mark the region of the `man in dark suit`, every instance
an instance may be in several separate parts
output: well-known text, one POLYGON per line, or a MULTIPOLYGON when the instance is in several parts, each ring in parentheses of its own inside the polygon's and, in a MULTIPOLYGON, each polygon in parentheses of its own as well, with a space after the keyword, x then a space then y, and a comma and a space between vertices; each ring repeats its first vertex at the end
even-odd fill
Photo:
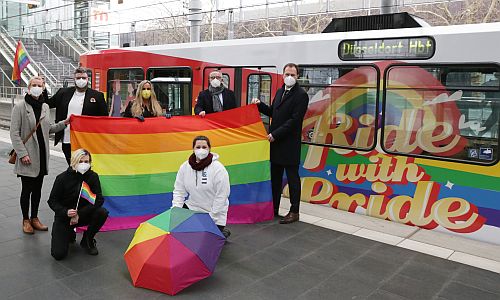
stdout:
POLYGON ((300 178, 298 173, 300 161, 302 122, 308 106, 309 99, 307 93, 298 85, 297 80, 299 71, 297 65, 293 63, 289 63, 284 66, 283 73, 284 85, 277 91, 274 99, 270 107, 264 103, 257 99, 253 99, 252 103, 257 104, 260 112, 272 118, 268 138, 271 143, 270 147, 271 177, 274 211, 275 216, 278 216, 280 202, 282 190, 282 183, 283 173, 285 170, 288 181, 291 207, 288 214, 280 220, 281 225, 295 222, 299 220, 299 210, 301 190, 300 178))
POLYGON ((207 114, 217 112, 223 111, 231 109, 236 108, 236 101, 235 97, 234 92, 224 87, 222 80, 222 75, 220 71, 212 71, 209 76, 209 88, 200 92, 198 96, 196 104, 194 110, 196 115, 199 115, 203 117, 207 114))
MULTIPOLYGON (((85 69, 80 67, 74 70, 74 74, 75 86, 59 89, 55 95, 47 99, 46 102, 51 108, 56 108, 56 122, 67 119, 71 115, 108 116, 108 111, 106 101, 104 100, 104 96, 101 92, 88 88, 88 75, 85 69)), ((57 145, 59 141, 62 141, 62 149, 69 166, 71 156, 70 133, 70 125, 68 125, 64 131, 61 131, 55 134, 55 145, 57 145)))

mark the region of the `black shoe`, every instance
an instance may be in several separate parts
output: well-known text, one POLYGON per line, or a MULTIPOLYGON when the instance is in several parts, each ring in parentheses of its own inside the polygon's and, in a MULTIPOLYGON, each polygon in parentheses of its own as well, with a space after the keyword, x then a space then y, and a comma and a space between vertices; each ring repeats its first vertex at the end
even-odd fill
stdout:
POLYGON ((86 232, 85 232, 80 243, 81 247, 85 249, 89 255, 98 255, 98 250, 96 247, 96 240, 92 238, 93 239, 89 239, 86 234, 86 232))
POLYGON ((69 242, 72 243, 72 244, 76 242, 76 232, 72 229, 71 228, 69 235, 69 242))
POLYGON ((222 231, 222 233, 227 240, 228 238, 231 234, 231 233, 228 229, 224 228, 222 231))

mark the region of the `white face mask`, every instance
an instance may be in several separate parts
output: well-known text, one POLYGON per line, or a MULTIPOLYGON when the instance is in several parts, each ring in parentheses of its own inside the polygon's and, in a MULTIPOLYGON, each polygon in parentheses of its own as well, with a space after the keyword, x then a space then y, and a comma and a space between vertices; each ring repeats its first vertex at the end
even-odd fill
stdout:
POLYGON ((31 87, 29 93, 30 91, 30 93, 33 97, 37 98, 42 94, 43 90, 43 88, 41 87, 33 86, 35 87, 31 87))
POLYGON ((217 88, 221 85, 221 81, 216 78, 212 80, 211 81, 210 83, 212 87, 217 88))
POLYGON ((207 149, 195 149, 194 152, 195 156, 200 160, 201 160, 205 159, 208 155, 209 154, 209 150, 207 149))
POLYGON ((296 83, 296 79, 295 78, 291 76, 287 76, 286 78, 285 76, 284 82, 287 87, 291 87, 292 86, 296 83))
POLYGON ((76 171, 82 174, 86 173, 90 168, 91 167, 89 163, 78 163, 76 166, 76 171))
POLYGON ((84 88, 87 87, 88 81, 88 80, 80 78, 75 81, 76 86, 80 88, 84 88))

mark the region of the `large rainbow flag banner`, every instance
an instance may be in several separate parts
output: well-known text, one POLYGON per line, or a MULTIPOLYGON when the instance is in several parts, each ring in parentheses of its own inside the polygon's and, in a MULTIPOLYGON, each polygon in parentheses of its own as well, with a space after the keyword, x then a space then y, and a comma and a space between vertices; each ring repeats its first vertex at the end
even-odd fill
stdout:
POLYGON ((21 41, 19 39, 16 49, 16 53, 15 53, 13 69, 11 78, 14 83, 18 85, 20 85, 21 79, 21 75, 22 71, 26 68, 30 61, 25 50, 23 45, 21 41))
POLYGON ((269 143, 266 138, 267 135, 256 106, 252 105, 240 108, 209 115, 204 118, 197 116, 177 116, 170 119, 162 118, 148 118, 143 123, 136 119, 78 116, 71 116, 71 149, 86 148, 92 155, 92 169, 98 173, 106 206, 111 215, 105 225, 104 230, 135 228, 142 222, 170 208, 173 188, 177 172, 180 166, 192 154, 192 141, 195 136, 204 135, 210 137, 213 152, 218 153, 230 176, 231 188, 228 223, 251 223, 273 219, 273 209, 270 179, 269 154, 269 143))

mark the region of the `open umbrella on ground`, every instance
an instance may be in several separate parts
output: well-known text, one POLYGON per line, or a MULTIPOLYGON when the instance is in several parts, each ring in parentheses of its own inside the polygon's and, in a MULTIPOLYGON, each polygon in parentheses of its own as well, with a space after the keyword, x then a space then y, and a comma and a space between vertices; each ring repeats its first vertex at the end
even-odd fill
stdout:
POLYGON ((134 286, 160 291, 168 294, 173 295, 192 284, 212 274, 225 241, 224 237, 209 215, 205 213, 199 213, 186 209, 175 207, 147 221, 140 224, 124 256, 134 286))

